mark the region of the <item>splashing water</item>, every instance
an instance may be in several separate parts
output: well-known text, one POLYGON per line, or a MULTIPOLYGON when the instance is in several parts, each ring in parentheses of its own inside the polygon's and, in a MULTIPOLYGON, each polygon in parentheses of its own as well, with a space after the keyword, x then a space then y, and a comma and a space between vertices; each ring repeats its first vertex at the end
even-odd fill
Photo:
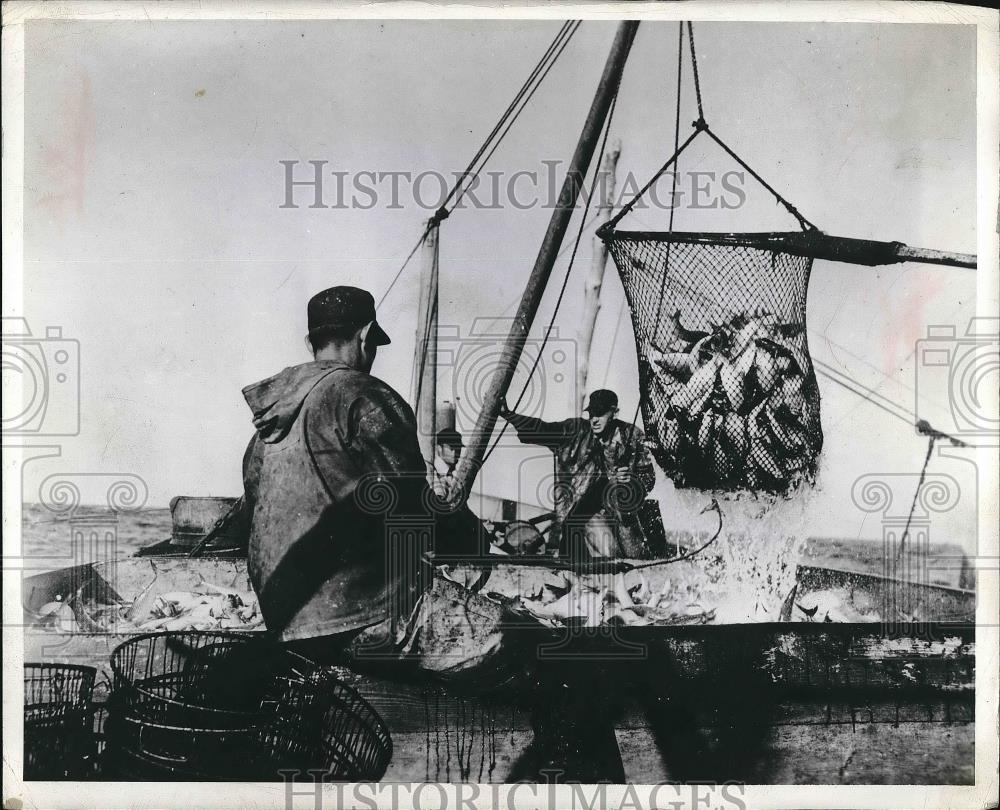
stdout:
POLYGON ((714 606, 716 611, 716 623, 737 623, 775 621, 779 620, 783 602, 795 585, 797 560, 804 544, 803 538, 792 535, 782 536, 740 533, 728 535, 721 543, 721 554, 710 563, 717 570, 713 572, 718 578, 715 589, 719 600, 714 606))
MULTIPOLYGON (((795 585, 797 566, 803 555, 808 535, 806 516, 810 497, 800 492, 793 500, 773 496, 759 497, 736 494, 717 497, 723 516, 723 531, 718 540, 692 560, 702 572, 686 585, 701 603, 716 610, 715 623, 738 623, 778 621, 784 601, 795 585)), ((703 525, 712 517, 699 514, 710 498, 707 494, 671 489, 661 501, 664 514, 672 516, 680 523, 685 518, 703 525)))

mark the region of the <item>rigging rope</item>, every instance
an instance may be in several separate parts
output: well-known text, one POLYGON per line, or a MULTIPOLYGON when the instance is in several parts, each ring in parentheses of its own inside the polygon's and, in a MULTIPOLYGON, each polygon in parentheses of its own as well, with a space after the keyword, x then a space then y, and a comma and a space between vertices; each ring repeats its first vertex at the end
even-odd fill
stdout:
MULTIPOLYGON (((675 121, 674 154, 678 153, 679 143, 682 83, 683 43, 684 23, 680 22, 678 33, 677 84, 676 90, 675 121)), ((676 196, 678 181, 678 172, 675 166, 672 176, 672 185, 668 231, 672 233, 676 208, 676 196)), ((662 281, 656 316, 656 321, 658 326, 662 313, 662 307, 667 277, 665 273, 662 281)), ((701 108, 700 87, 698 94, 699 115, 701 108)), ((697 88, 697 73, 695 69, 695 80, 697 88)), ((694 58, 693 43, 692 41, 692 59, 694 58)), ((690 33, 690 23, 688 27, 690 33)))
MULTIPOLYGON (((699 116, 699 120, 703 122, 704 118, 702 99, 695 46, 693 36, 693 28, 692 23, 688 21, 687 26, 695 89, 699 116)), ((681 23, 681 37, 683 37, 683 23, 681 23)))
POLYGON ((392 290, 411 260, 426 238, 429 228, 425 228, 419 239, 402 263, 385 291, 377 303, 376 308, 380 308, 389 294, 392 290))
MULTIPOLYGON (((498 137, 491 150, 483 159, 482 163, 473 175, 473 179, 477 178, 479 173, 499 147, 509 131, 549 73, 575 33, 581 23, 577 21, 545 68, 517 111, 510 120, 506 127, 498 137)), ((453 209, 457 207, 463 197, 472 188, 470 183, 456 199, 453 209)))
MULTIPOLYGON (((424 379, 428 360, 428 350, 430 339, 431 324, 437 324, 438 308, 438 297, 436 294, 427 309, 424 323, 422 329, 422 342, 419 365, 414 369, 417 376, 414 386, 411 386, 411 390, 415 390, 415 397, 413 405, 415 414, 419 411, 421 402, 424 379)), ((440 243, 438 239, 434 240, 432 260, 435 283, 438 276, 440 243)))
POLYGON ((812 362, 817 371, 823 376, 864 400, 893 416, 909 423, 913 422, 915 416, 912 412, 874 390, 854 380, 848 375, 826 362, 813 357, 812 362))
POLYGON ((810 239, 814 226, 710 129, 705 119, 692 22, 686 21, 678 27, 678 91, 673 155, 599 232, 618 268, 632 312, 642 396, 632 420, 633 432, 642 412, 652 453, 676 486, 708 489, 786 492, 804 478, 811 481, 822 442, 818 393, 805 342, 805 294, 812 259, 806 254, 775 249, 774 245, 728 241, 725 234, 675 232, 676 207, 671 205, 667 229, 648 232, 615 230, 668 170, 673 170, 671 187, 676 198, 679 158, 701 132, 705 132, 793 216, 810 239), (698 114, 692 133, 680 144, 679 125, 685 49, 689 52, 698 114))
POLYGON ((659 179, 674 163, 680 155, 695 138, 701 130, 695 130, 685 141, 642 188, 607 224, 600 229, 599 233, 610 231, 623 217, 629 213, 639 200, 659 179))
MULTIPOLYGON (((530 387, 531 380, 540 362, 542 354, 550 336, 564 296, 577 253, 587 222, 587 217, 597 186, 604 160, 608 138, 617 103, 619 87, 616 87, 607 116, 599 157, 595 164, 594 175, 581 217, 581 223, 574 242, 572 251, 549 324, 531 367, 528 372, 525 383, 512 408, 515 412, 530 387)), ((509 424, 505 421, 498 435, 484 455, 482 465, 486 462, 498 446, 509 424)))
POLYGON ((706 132, 715 142, 769 192, 774 196, 777 202, 784 206, 789 213, 797 220, 803 231, 817 230, 815 226, 799 212, 797 208, 787 200, 768 183, 723 141, 713 132, 705 120, 698 120, 693 123, 695 130, 632 199, 622 208, 620 212, 601 229, 601 233, 610 233, 622 218, 628 214, 643 196, 664 174, 702 131, 706 132))
POLYGON ((441 206, 446 206, 461 186, 462 181, 472 173, 477 163, 510 116, 513 110, 524 96, 530 84, 535 80, 545 63, 559 46, 559 42, 565 37, 566 33, 572 25, 574 21, 566 21, 546 51, 536 64, 526 80, 474 156, 460 176, 441 206))
MULTIPOLYGON (((787 200, 768 183, 723 141, 710 128, 704 117, 703 106, 694 40, 692 23, 687 21, 687 29, 699 118, 692 123, 694 131, 679 148, 675 147, 674 153, 619 213, 600 229, 599 234, 610 234, 618 223, 628 214, 643 196, 677 160, 680 156, 701 132, 705 132, 732 158, 768 191, 796 219, 803 231, 817 230, 815 226, 808 220, 787 200)), ((682 22, 681 39, 683 38, 683 24, 682 22)))
POLYGON ((895 559, 899 561, 903 553, 909 532, 910 526, 918 500, 920 491, 923 485, 926 475, 926 473, 933 451, 937 437, 936 435, 929 436, 927 451, 919 477, 903 533, 900 539, 895 559))
MULTIPOLYGON (((678 35, 677 79, 675 115, 674 160, 679 156, 679 143, 682 83, 684 21, 680 21, 678 35)), ((699 114, 699 120, 703 120, 701 93, 698 77, 691 24, 687 22, 688 29, 694 78, 699 114)), ((673 228, 676 208, 676 195, 678 180, 678 172, 675 165, 672 175, 672 185, 668 232, 673 232, 673 228)), ((662 309, 667 278, 667 274, 663 274, 655 318, 656 325, 654 331, 658 331, 662 316, 662 309)), ((634 437, 636 427, 641 408, 641 396, 631 422, 630 437, 634 437)), ((668 244, 665 260, 669 263, 669 246, 668 244)))
MULTIPOLYGON (((510 301, 501 311, 499 315, 490 318, 489 325, 489 329, 500 321, 504 319, 508 312, 516 306, 520 301, 520 295, 510 301)), ((557 260, 565 255, 573 246, 572 244, 566 244, 559 252, 556 256, 557 260)), ((593 223, 600 215, 599 212, 592 215, 584 226, 586 227, 593 223)))
POLYGON ((447 204, 460 190, 467 177, 476 178, 522 112, 579 27, 581 21, 566 21, 562 26, 515 96, 476 154, 454 184, 443 203, 427 223, 417 242, 406 257, 378 302, 377 307, 382 305, 431 231, 450 215, 468 190, 469 186, 464 189, 449 210, 447 204), (491 151, 481 160, 482 155, 492 146, 491 151))
POLYGON ((815 226, 802 215, 793 204, 788 201, 768 183, 725 143, 706 125, 704 130, 718 145, 747 171, 785 207, 797 220, 803 231, 818 230, 815 226))
POLYGON ((952 446, 959 447, 970 447, 967 443, 944 432, 935 429, 925 420, 921 419, 916 422, 915 427, 920 434, 928 437, 928 447, 903 533, 897 551, 896 558, 897 562, 902 556, 912 519, 914 514, 920 491, 924 483, 928 466, 937 440, 942 439, 949 441, 952 446))
POLYGON ((627 304, 627 299, 623 296, 619 309, 614 332, 612 338, 608 359, 602 379, 602 388, 606 387, 609 374, 614 358, 614 354, 617 343, 627 304))

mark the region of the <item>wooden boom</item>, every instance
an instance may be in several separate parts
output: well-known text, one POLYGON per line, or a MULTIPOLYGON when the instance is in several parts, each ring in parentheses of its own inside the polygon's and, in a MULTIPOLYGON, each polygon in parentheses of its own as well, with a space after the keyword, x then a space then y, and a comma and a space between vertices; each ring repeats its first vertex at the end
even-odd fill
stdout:
POLYGON ((612 101, 616 94, 626 61, 638 27, 639 21, 622 21, 618 28, 593 101, 585 122, 548 227, 488 389, 466 451, 461 458, 455 476, 458 484, 467 495, 482 464, 498 415, 501 402, 506 394, 553 267, 596 148, 612 101))
POLYGON ((784 252, 789 254, 869 266, 883 265, 910 261, 976 269, 977 255, 958 253, 911 247, 898 241, 888 242, 833 236, 818 230, 789 232, 735 233, 620 231, 605 227, 598 230, 598 234, 603 240, 650 241, 740 246, 784 252))

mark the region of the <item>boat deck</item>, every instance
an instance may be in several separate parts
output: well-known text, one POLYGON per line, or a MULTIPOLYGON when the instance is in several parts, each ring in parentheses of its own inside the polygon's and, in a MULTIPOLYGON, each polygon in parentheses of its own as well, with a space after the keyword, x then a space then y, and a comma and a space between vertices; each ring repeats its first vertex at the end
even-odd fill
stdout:
MULTIPOLYGON (((973 784, 975 669, 975 592, 897 582, 865 574, 802 566, 797 575, 801 596, 838 586, 869 602, 905 597, 933 612, 934 621, 899 623, 793 622, 551 631, 525 627, 510 631, 539 664, 535 679, 499 696, 483 697, 435 682, 403 681, 342 670, 341 676, 356 687, 386 720, 394 741, 394 755, 385 778, 391 781, 473 780, 504 782, 558 772, 563 780, 651 783, 666 780, 734 780, 767 784, 973 784)), ((22 597, 29 613, 60 595, 148 604, 161 593, 196 588, 207 582, 240 590, 247 588, 246 560, 143 557, 26 577, 22 597)), ((104 700, 110 685, 109 656, 116 646, 136 632, 66 632, 30 627, 24 633, 25 660, 87 664, 98 669, 96 700, 104 700)), ((526 589, 545 569, 501 565, 491 573, 489 589, 526 589)))

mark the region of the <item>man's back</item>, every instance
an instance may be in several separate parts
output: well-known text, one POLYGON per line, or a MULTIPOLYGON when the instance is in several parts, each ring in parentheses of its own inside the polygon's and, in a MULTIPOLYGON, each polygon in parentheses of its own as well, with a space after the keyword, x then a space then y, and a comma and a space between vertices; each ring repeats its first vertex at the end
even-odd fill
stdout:
POLYGON ((404 513, 417 513, 424 484, 424 470, 412 410, 393 389, 373 376, 336 361, 317 361, 293 367, 243 390, 258 430, 244 462, 244 481, 251 518, 249 549, 250 572, 268 628, 279 632, 285 641, 357 630, 386 618, 404 588, 415 587, 416 571, 409 562, 407 571, 390 567, 393 560, 418 558, 419 549, 387 556, 386 512, 389 507, 404 513))

